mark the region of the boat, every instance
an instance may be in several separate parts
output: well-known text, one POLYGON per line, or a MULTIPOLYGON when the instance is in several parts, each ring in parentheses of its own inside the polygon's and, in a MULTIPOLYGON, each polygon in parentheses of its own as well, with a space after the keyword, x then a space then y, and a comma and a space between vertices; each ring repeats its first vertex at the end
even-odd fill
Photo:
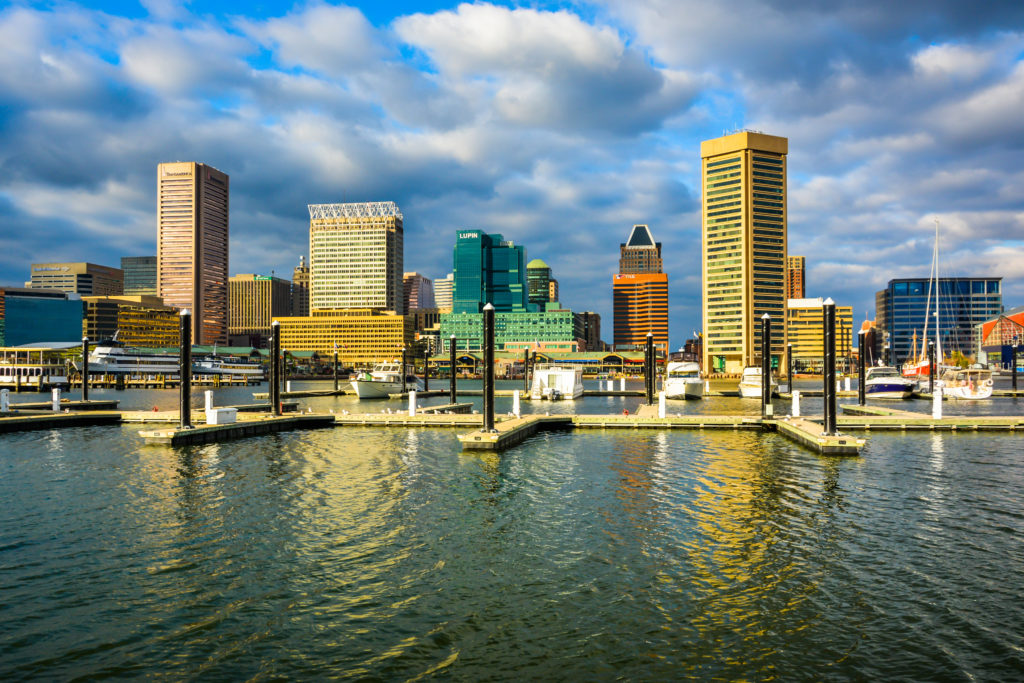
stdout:
POLYGON ((688 361, 684 362, 671 362, 667 364, 666 375, 663 385, 663 390, 667 399, 699 399, 703 397, 704 387, 704 382, 700 377, 700 368, 699 363, 688 361))
POLYGON ((993 383, 991 370, 981 369, 949 368, 944 371, 939 381, 944 397, 955 399, 966 399, 970 400, 991 398, 993 391, 993 383))
POLYGON ((895 367, 887 366, 875 366, 866 369, 865 378, 865 397, 880 399, 907 399, 911 397, 915 389, 916 384, 914 380, 903 376, 895 367))
POLYGON ((262 364, 252 361, 247 358, 209 356, 193 360, 192 373, 198 375, 216 375, 251 378, 258 381, 264 377, 264 370, 262 364))
POLYGON ((8 347, 0 350, 0 388, 12 388, 16 390, 28 390, 41 391, 69 386, 68 369, 62 354, 66 349, 46 346, 8 347))
POLYGON ((531 399, 536 400, 573 400, 583 395, 582 369, 577 366, 549 364, 538 364, 533 373, 533 382, 531 388, 531 399))
POLYGON ((928 352, 928 333, 929 321, 934 320, 934 350, 937 367, 934 371, 934 375, 938 376, 943 370, 943 355, 941 343, 939 312, 939 300, 940 284, 938 272, 939 256, 939 220, 935 219, 935 234, 933 246, 933 256, 929 279, 929 283, 920 353, 917 352, 917 336, 915 330, 914 337, 914 345, 911 351, 911 355, 901 368, 902 376, 917 380, 918 388, 927 385, 929 377, 934 376, 928 352))
POLYGON ((371 399, 388 398, 390 394, 401 393, 405 390, 422 390, 422 383, 415 377, 407 377, 403 388, 403 368, 401 363, 378 363, 368 372, 364 371, 359 373, 350 383, 359 399, 371 399))
POLYGON ((161 375, 178 377, 179 371, 179 354, 162 352, 157 350, 126 347, 119 345, 114 341, 99 344, 89 355, 89 374, 116 375, 122 374, 139 375, 161 375))
MULTIPOLYGON (((743 371, 739 385, 739 393, 742 398, 761 398, 762 394, 762 370, 760 366, 747 366, 743 371)), ((771 395, 776 395, 778 391, 778 383, 774 377, 770 375, 769 379, 771 395)))

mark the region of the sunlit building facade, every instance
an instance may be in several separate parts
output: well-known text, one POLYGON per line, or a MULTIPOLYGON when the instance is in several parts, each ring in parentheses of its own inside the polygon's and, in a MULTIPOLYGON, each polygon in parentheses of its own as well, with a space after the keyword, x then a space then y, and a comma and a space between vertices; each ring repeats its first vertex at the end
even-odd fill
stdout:
POLYGON ((130 296, 157 296, 157 257, 155 256, 121 257, 121 269, 123 273, 123 294, 130 296))
POLYGON ((291 305, 290 316, 304 316, 309 315, 310 305, 310 269, 305 263, 305 257, 300 255, 300 264, 293 269, 293 278, 291 284, 291 305))
POLYGON ((176 308, 164 305, 159 297, 148 295, 109 296, 81 297, 84 305, 83 335, 96 343, 115 338, 126 346, 154 348, 178 346, 180 339, 180 313, 176 308))
POLYGON ((370 309, 404 313, 403 262, 403 216, 395 202, 355 203, 309 205, 310 223, 310 310, 370 309))
POLYGON ((663 356, 667 356, 669 350, 668 297, 668 277, 662 270, 661 244, 654 241, 648 225, 633 225, 626 243, 620 244, 619 274, 613 275, 613 348, 617 350, 630 350, 645 345, 648 333, 652 334, 655 347, 663 356))
POLYGON ((419 309, 436 309, 432 280, 417 272, 411 272, 403 275, 404 302, 405 312, 409 313, 419 309))
POLYGON ((233 345, 246 345, 258 348, 265 348, 270 335, 272 319, 291 315, 291 285, 289 281, 271 276, 264 276, 253 274, 239 274, 229 278, 229 336, 233 345))
POLYGON ((166 305, 192 311, 193 338, 196 344, 226 344, 228 332, 229 207, 229 176, 210 165, 194 162, 172 162, 157 165, 157 293, 166 305))
MULTIPOLYGON (((787 299, 786 334, 791 348, 795 372, 821 372, 824 366, 824 339, 823 298, 787 299)), ((856 332, 853 328, 853 311, 851 306, 836 306, 836 365, 841 369, 848 369, 853 353, 857 347, 856 332)))
POLYGON ((805 275, 806 265, 806 261, 804 256, 787 256, 787 263, 786 279, 787 299, 802 299, 806 297, 805 275))
POLYGON ((84 262, 61 262, 59 263, 36 263, 31 265, 31 278, 27 286, 36 289, 53 289, 85 296, 119 295, 123 293, 123 273, 121 269, 84 262))
POLYGON ((314 310, 309 317, 284 317, 275 319, 280 323, 281 347, 289 351, 314 351, 321 355, 332 355, 336 347, 340 363, 357 367, 369 367, 375 363, 400 359, 403 346, 410 349, 414 338, 414 321, 412 317, 373 309, 347 309, 343 310, 314 310))
POLYGON ((788 142, 786 138, 751 132, 741 132, 702 142, 702 296, 704 333, 703 366, 710 373, 740 374, 745 366, 760 365, 761 318, 766 313, 774 320, 771 352, 773 365, 777 366, 785 351, 786 276, 787 260, 787 209, 786 190, 788 142))

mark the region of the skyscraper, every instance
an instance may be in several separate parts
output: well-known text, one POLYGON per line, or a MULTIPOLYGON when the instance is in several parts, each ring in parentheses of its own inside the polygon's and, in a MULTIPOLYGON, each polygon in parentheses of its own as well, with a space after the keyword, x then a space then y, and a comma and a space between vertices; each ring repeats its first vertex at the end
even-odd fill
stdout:
POLYGON ((293 278, 291 284, 291 310, 290 315, 300 317, 309 315, 310 307, 310 272, 309 268, 304 261, 305 256, 300 256, 300 264, 293 269, 293 278))
POLYGON ((661 243, 655 243, 652 236, 648 225, 638 224, 633 227, 626 243, 620 243, 620 257, 619 274, 636 273, 659 273, 663 270, 661 254, 661 243))
POLYGON ((403 217, 395 202, 356 203, 309 205, 310 221, 310 271, 311 311, 334 309, 366 309, 391 311, 404 314, 403 289, 403 217))
POLYGON ((773 321, 772 348, 773 364, 777 364, 785 348, 786 258, 787 254, 786 173, 788 139, 754 132, 741 132, 702 142, 702 292, 704 335, 704 367, 707 372, 740 374, 745 366, 759 365, 761 318, 767 312, 773 321))
POLYGON ((787 256, 787 278, 786 283, 787 295, 787 299, 801 299, 805 298, 806 291, 805 282, 805 256, 787 256))
POLYGON ((156 296, 157 290, 157 256, 121 257, 121 269, 124 275, 124 294, 130 296, 156 296))
POLYGON ((289 316, 292 308, 291 295, 291 282, 276 277, 251 274, 240 274, 229 277, 229 335, 232 339, 232 345, 263 347, 271 335, 271 324, 273 319, 289 316))
POLYGON ((440 313, 450 313, 453 305, 453 297, 454 273, 448 273, 445 278, 434 280, 434 290, 435 304, 440 313))
POLYGON ((541 307, 550 300, 550 295, 551 269, 542 259, 533 259, 527 265, 528 297, 530 303, 535 304, 541 307))
POLYGON ((501 234, 488 234, 478 230, 459 230, 454 251, 454 276, 453 313, 479 313, 487 303, 491 303, 497 312, 522 312, 538 309, 529 307, 526 273, 526 248, 504 239, 501 234))
POLYGON ((416 271, 403 274, 404 300, 405 312, 409 313, 414 310, 435 308, 434 292, 431 280, 416 271))
POLYGON ((228 313, 229 176, 211 166, 195 162, 172 162, 158 164, 157 231, 157 293, 167 305, 192 311, 193 337, 196 344, 227 343, 228 313))
POLYGON ((620 272, 613 277, 613 345, 618 350, 630 350, 646 344, 647 333, 653 333, 655 347, 667 356, 669 348, 668 319, 668 277, 662 272, 661 245, 654 242, 648 225, 634 225, 626 243, 620 244, 620 272))

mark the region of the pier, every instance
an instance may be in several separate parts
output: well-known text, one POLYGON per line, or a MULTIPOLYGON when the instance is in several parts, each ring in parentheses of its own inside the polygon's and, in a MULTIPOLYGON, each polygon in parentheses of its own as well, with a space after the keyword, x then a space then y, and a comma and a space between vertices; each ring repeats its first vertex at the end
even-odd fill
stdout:
POLYGON ((334 415, 309 415, 301 414, 287 417, 263 416, 253 419, 221 425, 194 426, 190 428, 173 428, 139 432, 147 443, 176 446, 200 444, 300 429, 310 429, 334 426, 334 415))

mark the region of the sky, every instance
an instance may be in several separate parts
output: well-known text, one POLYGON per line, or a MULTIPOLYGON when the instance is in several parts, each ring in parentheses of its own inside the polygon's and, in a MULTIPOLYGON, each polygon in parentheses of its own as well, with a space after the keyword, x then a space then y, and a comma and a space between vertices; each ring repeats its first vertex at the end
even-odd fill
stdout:
POLYGON ((874 293, 893 277, 929 277, 935 220, 940 222, 940 275, 1002 277, 1005 307, 1024 305, 1024 3, 923 0, 609 0, 525 3, 379 2, 345 5, 323 3, 122 1, 114 2, 16 2, 0 6, 0 284, 23 284, 34 261, 86 261, 118 267, 120 256, 155 254, 156 166, 163 161, 192 160, 214 165, 231 177, 230 272, 290 275, 300 256, 308 254, 308 203, 396 201, 405 217, 405 269, 438 278, 451 271, 455 232, 466 227, 502 234, 553 267, 563 305, 602 314, 602 338, 612 341, 611 282, 632 224, 646 223, 662 246, 670 287, 670 343, 675 349, 700 328, 700 141, 745 128, 789 138, 789 254, 807 257, 807 294, 853 306, 855 321, 874 317, 874 293))

